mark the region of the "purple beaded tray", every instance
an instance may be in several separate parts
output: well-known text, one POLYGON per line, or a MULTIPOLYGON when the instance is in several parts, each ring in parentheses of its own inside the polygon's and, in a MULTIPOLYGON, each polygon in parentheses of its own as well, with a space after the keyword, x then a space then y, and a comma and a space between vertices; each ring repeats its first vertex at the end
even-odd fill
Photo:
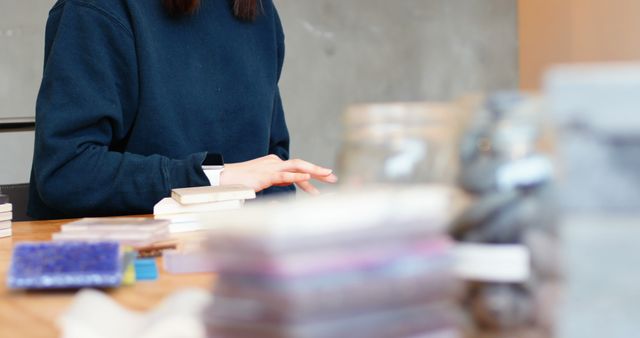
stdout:
POLYGON ((13 252, 13 256, 7 282, 10 289, 61 289, 90 287, 101 288, 117 287, 121 284, 122 276, 122 267, 120 247, 117 242, 30 242, 17 244, 13 252))

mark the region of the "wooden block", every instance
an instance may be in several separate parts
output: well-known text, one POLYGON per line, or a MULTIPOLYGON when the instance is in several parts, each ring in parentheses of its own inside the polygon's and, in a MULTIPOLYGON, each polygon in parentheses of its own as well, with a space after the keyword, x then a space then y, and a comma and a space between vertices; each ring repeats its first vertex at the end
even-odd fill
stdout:
POLYGON ((172 198, 184 205, 203 203, 218 202, 234 200, 240 200, 255 199, 256 195, 254 190, 242 185, 226 185, 214 187, 209 186, 177 189, 172 190, 172 198))

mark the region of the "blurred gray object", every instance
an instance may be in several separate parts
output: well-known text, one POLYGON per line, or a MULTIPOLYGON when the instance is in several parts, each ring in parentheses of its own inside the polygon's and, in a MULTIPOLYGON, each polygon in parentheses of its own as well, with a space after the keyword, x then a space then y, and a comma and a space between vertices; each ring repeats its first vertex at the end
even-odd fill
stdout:
POLYGON ((366 104, 350 106, 344 116, 345 134, 337 168, 343 186, 358 187, 380 184, 406 184, 451 183, 455 180, 456 166, 455 146, 458 135, 458 112, 455 106, 450 104, 413 102, 409 103, 366 104))
POLYGON ((627 338, 635 338, 640 336, 640 271, 638 267, 640 260, 640 217, 583 214, 565 218, 562 233, 564 248, 565 264, 568 268, 565 297, 565 304, 562 309, 558 337, 569 338, 600 338, 604 337, 627 338))
POLYGON ((474 196, 475 201, 454 222, 451 231, 455 238, 463 242, 480 243, 488 248, 504 245, 520 245, 530 253, 531 274, 519 280, 504 282, 493 280, 471 280, 467 285, 466 303, 479 330, 484 333, 493 331, 506 332, 508 337, 519 336, 514 333, 524 329, 529 329, 544 337, 550 336, 553 329, 555 299, 548 297, 546 290, 557 290, 560 274, 559 267, 556 263, 558 242, 556 234, 557 218, 553 202, 553 167, 550 159, 542 151, 540 145, 545 133, 540 100, 536 97, 517 92, 500 92, 487 97, 483 103, 472 109, 474 113, 462 138, 460 149, 460 186, 474 196))
POLYGON ((560 199, 568 210, 582 211, 591 210, 618 212, 634 212, 640 208, 640 64, 604 64, 602 65, 583 65, 563 66, 553 69, 547 76, 545 90, 548 99, 550 112, 558 127, 558 149, 561 162, 560 199))

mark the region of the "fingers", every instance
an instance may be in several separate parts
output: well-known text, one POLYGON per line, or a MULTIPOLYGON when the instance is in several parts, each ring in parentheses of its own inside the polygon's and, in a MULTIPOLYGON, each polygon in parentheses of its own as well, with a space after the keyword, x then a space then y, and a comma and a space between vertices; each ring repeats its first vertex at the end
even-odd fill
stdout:
POLYGON ((307 173, 315 177, 326 177, 332 174, 332 169, 324 168, 303 160, 297 159, 282 162, 281 171, 291 171, 303 173, 307 173))
POLYGON ((338 182, 338 178, 336 175, 332 174, 330 174, 330 175, 322 177, 320 177, 314 176, 313 178, 319 181, 327 183, 336 183, 338 182))
POLYGON ((271 185, 292 184, 305 181, 309 181, 312 175, 304 173, 282 172, 278 172, 271 175, 271 185))
POLYGON ((269 155, 254 159, 244 162, 228 164, 229 163, 225 164, 225 168, 227 166, 238 166, 242 167, 243 166, 247 167, 255 165, 276 163, 281 162, 283 162, 277 155, 271 154, 269 155))
POLYGON ((314 186, 309 181, 313 179, 327 183, 336 183, 339 179, 333 174, 331 169, 321 167, 309 162, 298 159, 284 161, 275 155, 269 155, 260 158, 245 162, 230 164, 227 165, 221 175, 221 182, 225 184, 230 184, 234 183, 243 184, 254 187, 257 192, 268 188, 272 186, 284 186, 293 184, 297 184, 300 189, 308 193, 315 195, 320 193, 318 189, 314 186))
POLYGON ((296 184, 299 188, 308 193, 312 195, 319 195, 320 193, 320 191, 308 181, 304 181, 300 182, 297 182, 296 184))

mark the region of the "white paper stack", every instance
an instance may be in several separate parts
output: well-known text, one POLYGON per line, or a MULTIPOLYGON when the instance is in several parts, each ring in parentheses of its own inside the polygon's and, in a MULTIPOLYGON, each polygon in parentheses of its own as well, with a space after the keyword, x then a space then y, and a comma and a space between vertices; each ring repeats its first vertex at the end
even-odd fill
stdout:
POLYGON ((0 195, 0 238, 12 236, 12 223, 13 215, 12 211, 13 211, 12 205, 9 201, 7 195, 0 195))
POLYGON ((176 189, 172 190, 172 197, 163 199, 154 206, 154 215, 156 219, 170 220, 169 232, 173 234, 199 231, 208 229, 199 221, 202 214, 218 211, 241 209, 246 199, 255 199, 256 195, 254 190, 245 186, 239 185, 228 185, 226 186, 210 187, 212 186, 176 189))

